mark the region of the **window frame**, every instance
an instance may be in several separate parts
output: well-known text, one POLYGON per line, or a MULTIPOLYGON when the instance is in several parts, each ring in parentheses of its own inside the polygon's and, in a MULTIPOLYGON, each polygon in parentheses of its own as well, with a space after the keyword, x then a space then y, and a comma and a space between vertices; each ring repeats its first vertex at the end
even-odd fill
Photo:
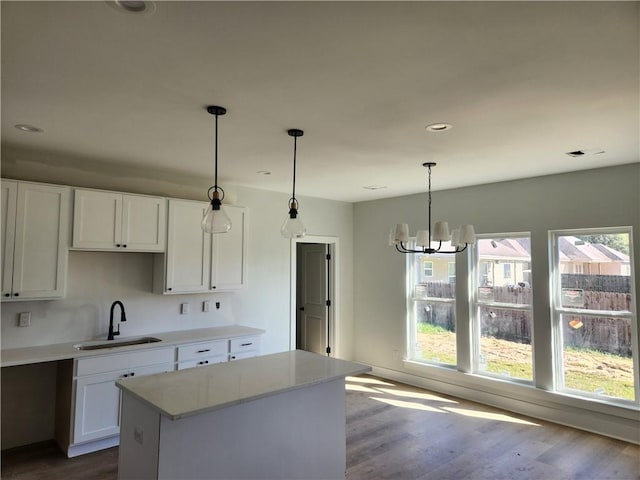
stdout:
MULTIPOLYGON (((455 291, 454 298, 444 298, 415 295, 415 285, 417 256, 425 255, 421 253, 408 253, 406 256, 406 309, 407 316, 406 321, 406 346, 405 350, 404 361, 415 363, 429 367, 437 367, 454 370, 458 369, 458 353, 456 348, 456 364, 437 362, 429 359, 417 358, 413 355, 417 341, 417 326, 416 303, 422 301, 451 305, 454 311, 456 328, 456 339, 457 337, 457 322, 456 299, 457 291, 455 291)), ((407 244, 409 248, 415 248, 415 238, 410 238, 407 244)), ((451 255, 441 254, 432 254, 437 258, 449 258, 451 255)), ((421 278, 429 278, 422 275, 424 271, 421 271, 421 278)), ((455 255, 454 262, 449 262, 455 264, 455 255)), ((433 272, 433 261, 432 266, 433 272)))
MULTIPOLYGON (((478 296, 479 287, 483 286, 480 282, 480 274, 483 273, 480 266, 480 256, 478 241, 484 239, 527 237, 531 243, 532 232, 501 232, 497 233, 476 234, 476 242, 470 256, 469 308, 471 343, 471 373, 485 378, 499 380, 521 385, 532 386, 536 385, 534 323, 534 315, 533 298, 531 304, 515 304, 500 302, 480 300, 478 296), (480 370, 481 342, 482 331, 479 311, 483 307, 492 307, 496 309, 529 311, 531 318, 531 358, 532 380, 507 376, 492 372, 480 370)), ((530 251, 530 265, 533 270, 533 255, 530 251)), ((533 273, 531 277, 532 281, 530 285, 533 289, 533 273)), ((492 283, 491 287, 496 287, 492 283)))
POLYGON ((555 393, 618 406, 640 407, 640 363, 638 347, 638 327, 635 269, 630 269, 632 300, 630 312, 596 310, 579 308, 563 307, 561 296, 562 292, 560 259, 559 257, 558 238, 564 236, 572 236, 602 234, 629 234, 629 251, 630 265, 634 264, 634 250, 633 229, 630 225, 620 227, 605 227, 553 230, 548 231, 549 261, 549 298, 553 368, 553 389, 555 393), (562 324, 562 315, 572 315, 618 319, 627 318, 631 319, 631 342, 634 383, 634 400, 605 396, 597 393, 567 388, 564 385, 564 363, 563 358, 564 346, 562 324))

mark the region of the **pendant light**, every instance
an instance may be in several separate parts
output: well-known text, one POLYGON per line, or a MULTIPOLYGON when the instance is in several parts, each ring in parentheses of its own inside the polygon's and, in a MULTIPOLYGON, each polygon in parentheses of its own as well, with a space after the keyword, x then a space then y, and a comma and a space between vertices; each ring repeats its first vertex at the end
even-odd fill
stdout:
POLYGON ((218 186, 218 116, 226 115, 226 108, 218 106, 207 106, 207 112, 215 116, 215 168, 214 185, 208 189, 207 194, 210 201, 210 205, 201 223, 202 229, 206 232, 215 234, 228 232, 231 228, 231 220, 225 211, 222 205, 222 201, 224 197, 224 190, 218 186))
POLYGON ((435 162, 427 162, 422 165, 428 169, 428 230, 419 230, 416 235, 416 239, 415 243, 418 248, 413 249, 405 247, 409 239, 409 229, 407 224, 398 224, 390 231, 390 244, 395 246, 398 252, 403 253, 444 254, 455 254, 464 251, 468 245, 475 243, 475 234, 473 225, 465 225, 449 233, 449 227, 447 221, 441 221, 435 222, 433 231, 431 227, 431 168, 437 165, 435 162), (442 250, 442 242, 450 241, 452 250, 442 250), (439 243, 435 249, 432 245, 432 241, 439 243))
POLYGON ((295 196, 296 162, 297 138, 302 136, 304 132, 298 129, 289 129, 287 133, 290 136, 294 138, 293 176, 293 185, 292 196, 288 201, 289 211, 281 228, 281 234, 286 238, 300 238, 304 237, 306 230, 299 217, 298 210, 298 203, 295 196))

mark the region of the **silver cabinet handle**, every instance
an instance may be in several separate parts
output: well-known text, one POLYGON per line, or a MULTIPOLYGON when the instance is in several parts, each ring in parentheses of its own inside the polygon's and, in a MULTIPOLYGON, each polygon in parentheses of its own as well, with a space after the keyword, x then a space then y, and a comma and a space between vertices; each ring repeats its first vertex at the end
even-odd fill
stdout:
POLYGON ((199 350, 195 353, 205 353, 210 351, 210 349, 201 349, 203 350, 199 350))
POLYGON ((252 342, 248 343, 242 343, 241 345, 242 347, 247 346, 253 345, 252 344, 252 342))

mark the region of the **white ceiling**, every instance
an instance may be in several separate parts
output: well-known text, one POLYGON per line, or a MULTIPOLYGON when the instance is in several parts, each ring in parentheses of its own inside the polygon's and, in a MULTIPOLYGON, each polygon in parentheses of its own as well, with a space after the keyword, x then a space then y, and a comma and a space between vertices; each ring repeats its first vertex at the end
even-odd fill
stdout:
POLYGON ((290 127, 306 130, 298 145, 297 194, 348 201, 359 201, 425 191, 426 180, 422 162, 439 162, 433 173, 434 190, 640 161, 639 144, 639 2, 157 2, 154 14, 137 16, 114 9, 105 2, 2 2, 2 150, 21 149, 52 153, 82 160, 86 168, 104 163, 199 177, 213 183, 213 117, 204 110, 209 103, 225 106, 229 114, 220 118, 219 185, 236 184, 285 192, 290 191, 293 144, 286 131, 290 127), (433 122, 450 122, 455 128, 439 134, 427 133, 423 127, 433 122), (606 153, 571 159, 564 152, 601 147, 606 153), (12 127, 19 122, 39 126, 44 133, 28 134, 12 127), (388 188, 373 191, 362 188, 368 185, 384 185, 388 188))

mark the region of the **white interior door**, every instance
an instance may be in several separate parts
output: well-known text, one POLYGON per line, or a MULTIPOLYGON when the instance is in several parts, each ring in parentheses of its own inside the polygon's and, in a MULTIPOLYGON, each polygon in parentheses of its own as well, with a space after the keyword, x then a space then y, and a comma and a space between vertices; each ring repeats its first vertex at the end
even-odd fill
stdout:
POLYGON ((328 310, 327 305, 327 246, 323 244, 303 243, 297 243, 297 262, 297 335, 296 348, 320 354, 325 354, 327 345, 328 310))

